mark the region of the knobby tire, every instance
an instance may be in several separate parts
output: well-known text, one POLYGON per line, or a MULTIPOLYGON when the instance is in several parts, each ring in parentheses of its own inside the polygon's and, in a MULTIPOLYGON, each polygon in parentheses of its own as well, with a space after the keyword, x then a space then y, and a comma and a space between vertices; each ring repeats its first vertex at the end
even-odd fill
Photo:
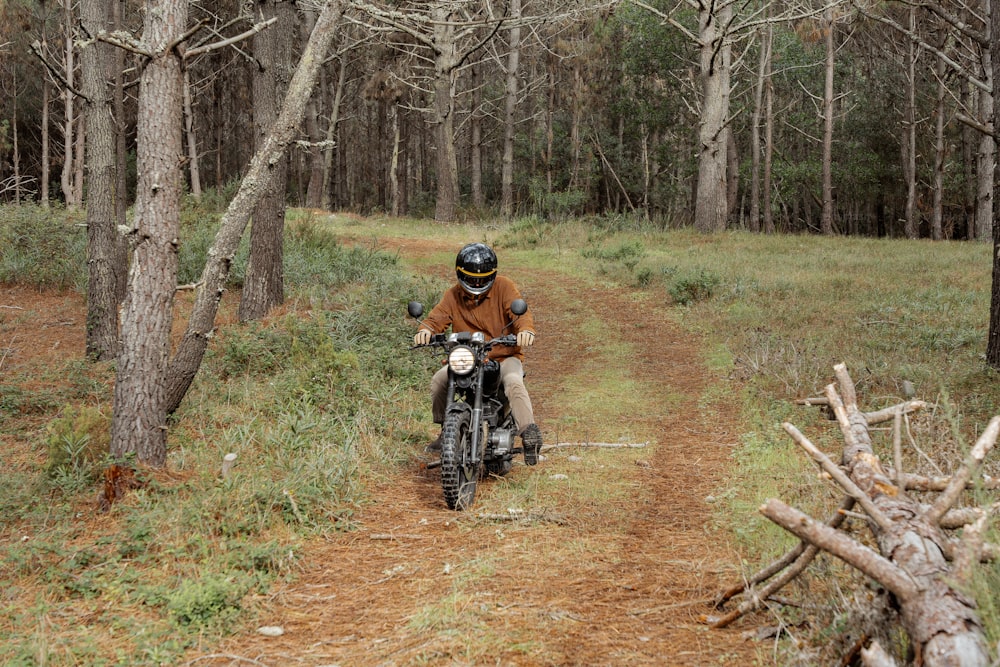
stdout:
POLYGON ((471 446, 471 414, 466 410, 454 410, 446 415, 441 434, 441 473, 442 485, 445 501, 449 509, 461 511, 470 508, 474 501, 478 479, 478 472, 472 464, 466 462, 471 446))

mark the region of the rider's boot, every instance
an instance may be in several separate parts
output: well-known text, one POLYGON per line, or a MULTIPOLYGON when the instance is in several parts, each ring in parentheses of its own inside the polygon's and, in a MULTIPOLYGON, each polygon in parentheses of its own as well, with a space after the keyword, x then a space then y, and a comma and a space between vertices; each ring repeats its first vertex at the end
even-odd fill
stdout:
POLYGON ((522 431, 521 436, 525 463, 530 466, 537 465, 539 452, 543 444, 541 431, 536 424, 531 424, 522 431))
POLYGON ((441 452, 441 436, 440 434, 425 447, 425 451, 430 452, 441 452))

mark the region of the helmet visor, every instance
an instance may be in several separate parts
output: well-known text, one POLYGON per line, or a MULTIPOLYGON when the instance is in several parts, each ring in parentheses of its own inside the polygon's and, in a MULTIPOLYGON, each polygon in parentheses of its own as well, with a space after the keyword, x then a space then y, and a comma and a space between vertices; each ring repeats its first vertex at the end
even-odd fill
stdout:
POLYGON ((459 282, 464 286, 466 290, 473 294, 482 294, 490 288, 496 277, 496 269, 483 273, 474 273, 461 268, 457 268, 457 275, 459 282))

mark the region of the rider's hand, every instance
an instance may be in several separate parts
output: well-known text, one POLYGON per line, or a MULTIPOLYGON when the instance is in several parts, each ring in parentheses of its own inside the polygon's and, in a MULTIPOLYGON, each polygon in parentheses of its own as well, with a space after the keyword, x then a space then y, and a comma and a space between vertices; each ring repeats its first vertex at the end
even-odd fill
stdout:
POLYGON ((533 344, 535 336, 534 332, 526 330, 517 333, 517 345, 521 347, 529 347, 533 344))
POLYGON ((419 329, 414 338, 414 345, 426 345, 430 343, 432 333, 426 329, 419 329))

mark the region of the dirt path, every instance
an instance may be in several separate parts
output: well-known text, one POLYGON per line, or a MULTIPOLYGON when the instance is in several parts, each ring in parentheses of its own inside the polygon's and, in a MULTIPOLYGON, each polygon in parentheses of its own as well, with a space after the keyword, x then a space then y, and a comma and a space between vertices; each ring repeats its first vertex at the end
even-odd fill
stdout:
MULTIPOLYGON (((637 456, 598 454, 592 449, 552 449, 536 469, 517 465, 508 478, 512 484, 538 485, 535 510, 563 518, 562 522, 501 523, 475 518, 475 510, 462 516, 444 508, 438 474, 413 466, 375 491, 374 502, 357 516, 359 531, 333 535, 305 552, 299 578, 262 601, 266 623, 285 629, 279 638, 250 633, 228 639, 212 661, 203 653, 197 664, 241 664, 234 655, 265 665, 390 665, 415 664, 588 665, 755 665, 759 647, 741 637, 744 626, 713 632, 700 622, 707 600, 738 576, 724 533, 714 531, 706 499, 719 487, 734 437, 713 420, 701 418, 699 402, 707 381, 695 346, 662 309, 646 306, 642 314, 626 292, 591 290, 581 295, 564 277, 518 276, 541 334, 527 361, 529 387, 546 440, 587 437, 596 426, 581 420, 558 435, 545 425, 561 416, 561 375, 577 361, 582 345, 567 335, 584 309, 608 314, 607 336, 619 336, 640 351, 619 372, 648 394, 648 414, 621 414, 624 428, 649 438, 654 445, 637 456), (605 498, 595 489, 590 500, 563 507, 549 479, 554 470, 569 471, 567 483, 586 483, 588 466, 618 466, 628 494, 605 498)), ((491 485, 503 485, 506 479, 481 483, 477 504, 489 506, 491 485)), ((397 246, 404 256, 421 250, 408 241, 397 246)))

